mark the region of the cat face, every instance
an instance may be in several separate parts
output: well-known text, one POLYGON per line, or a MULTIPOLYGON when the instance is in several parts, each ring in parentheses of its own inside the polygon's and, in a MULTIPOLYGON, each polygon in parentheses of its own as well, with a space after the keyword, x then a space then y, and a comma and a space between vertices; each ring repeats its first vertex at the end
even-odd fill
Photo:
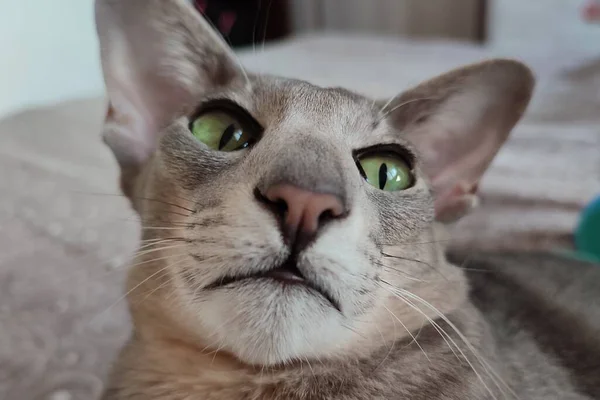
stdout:
POLYGON ((410 145, 387 120, 381 118, 380 106, 362 97, 337 89, 322 89, 306 83, 273 78, 254 78, 249 88, 243 84, 210 93, 189 117, 182 117, 167 129, 152 160, 152 178, 145 183, 142 197, 178 204, 189 210, 170 208, 174 215, 155 204, 150 208, 138 205, 142 219, 156 221, 159 226, 183 226, 158 237, 182 237, 189 243, 182 258, 179 247, 172 255, 176 265, 168 270, 177 282, 177 293, 208 333, 214 332, 214 340, 246 361, 270 364, 298 357, 320 357, 355 337, 352 328, 361 319, 367 319, 378 299, 385 297, 382 280, 399 283, 403 278, 386 267, 382 246, 414 240, 434 218, 432 196, 420 173, 410 145), (197 138, 192 133, 206 128, 202 119, 225 118, 225 124, 217 126, 214 136, 221 142, 231 121, 220 113, 239 121, 239 127, 253 137, 253 144, 235 151, 216 150, 197 138), (388 178, 379 179, 379 170, 384 166, 405 168, 408 181, 404 190, 389 191, 379 188, 388 178), (333 197, 336 216, 318 197, 299 204, 293 196, 312 196, 316 193, 333 197), (279 198, 268 198, 273 191, 288 187, 292 192, 279 198), (287 218, 292 213, 302 214, 303 220, 295 224, 287 218), (368 171, 370 182, 365 179, 360 164, 368 171), (368 162, 375 163, 375 171, 368 170, 368 162), (310 216, 310 207, 317 207, 316 215, 310 216), (314 227, 308 227, 311 218, 317 220, 314 227))
POLYGON ((452 72, 383 103, 342 89, 317 87, 306 82, 267 76, 247 75, 226 46, 185 1, 143 0, 111 1, 97 1, 97 18, 105 75, 111 106, 103 134, 122 168, 122 186, 143 221, 146 243, 156 243, 138 257, 154 267, 135 267, 139 282, 150 282, 150 290, 177 323, 207 347, 227 351, 245 363, 271 365, 297 360, 343 356, 365 338, 374 335, 382 316, 400 307, 390 288, 412 288, 425 275, 406 262, 387 253, 387 248, 407 248, 423 239, 434 220, 455 220, 472 206, 476 184, 526 106, 532 89, 532 78, 528 69, 515 61, 491 61, 452 72))

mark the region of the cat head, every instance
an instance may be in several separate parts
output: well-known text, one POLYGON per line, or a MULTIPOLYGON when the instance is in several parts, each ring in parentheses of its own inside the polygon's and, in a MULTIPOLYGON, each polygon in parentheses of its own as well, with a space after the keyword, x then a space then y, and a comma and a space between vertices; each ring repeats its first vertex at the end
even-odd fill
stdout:
POLYGON ((393 294, 396 288, 446 296, 424 279, 429 268, 406 256, 394 256, 389 249, 428 257, 430 247, 421 245, 434 221, 453 221, 473 207, 478 181, 529 103, 534 80, 528 68, 513 60, 493 60, 455 70, 411 89, 388 101, 373 100, 343 89, 318 87, 303 81, 247 73, 218 35, 185 0, 97 0, 96 13, 103 67, 110 103, 103 135, 122 169, 122 187, 141 217, 146 241, 133 270, 134 282, 149 288, 139 293, 158 300, 150 304, 165 310, 171 321, 205 346, 221 349, 250 364, 272 365, 299 359, 332 357, 345 354, 381 331, 375 330, 391 320, 389 312, 410 308, 393 294))

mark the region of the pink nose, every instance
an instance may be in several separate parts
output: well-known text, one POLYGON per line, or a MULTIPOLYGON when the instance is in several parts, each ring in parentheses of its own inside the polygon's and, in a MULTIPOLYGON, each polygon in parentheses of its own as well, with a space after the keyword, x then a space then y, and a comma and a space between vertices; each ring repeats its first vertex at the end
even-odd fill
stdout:
POLYGON ((311 192, 289 184, 282 184, 271 187, 266 191, 265 196, 268 200, 274 203, 284 203, 286 208, 284 218, 285 234, 294 238, 298 234, 300 234, 312 236, 316 234, 323 223, 332 218, 337 218, 343 215, 344 211, 344 207, 340 199, 335 195, 311 192))

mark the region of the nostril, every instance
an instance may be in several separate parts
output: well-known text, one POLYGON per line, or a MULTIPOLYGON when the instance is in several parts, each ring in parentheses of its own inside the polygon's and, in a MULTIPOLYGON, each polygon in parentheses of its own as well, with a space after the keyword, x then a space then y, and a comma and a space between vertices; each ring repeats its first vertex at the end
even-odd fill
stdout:
POLYGON ((255 188, 253 192, 255 198, 258 202, 263 204, 268 203, 270 203, 270 200, 263 195, 261 191, 257 188, 255 188))
POLYGON ((288 210, 288 205, 283 199, 279 198, 273 198, 273 201, 266 196, 257 188, 255 188, 254 193, 255 198, 261 203, 268 208, 275 214, 283 218, 288 210))
POLYGON ((283 215, 288 211, 288 207, 287 203, 284 200, 280 199, 275 200, 277 201, 271 202, 273 207, 274 207, 279 214, 283 215))
POLYGON ((305 248, 317 237, 320 230, 334 220, 342 218, 345 214, 344 204, 337 196, 325 193, 314 192, 287 184, 274 185, 263 191, 256 189, 254 191, 256 199, 277 218, 284 241, 298 252, 305 248))
POLYGON ((335 219, 340 215, 335 215, 333 210, 329 209, 326 210, 320 214, 318 218, 319 226, 322 226, 335 219))

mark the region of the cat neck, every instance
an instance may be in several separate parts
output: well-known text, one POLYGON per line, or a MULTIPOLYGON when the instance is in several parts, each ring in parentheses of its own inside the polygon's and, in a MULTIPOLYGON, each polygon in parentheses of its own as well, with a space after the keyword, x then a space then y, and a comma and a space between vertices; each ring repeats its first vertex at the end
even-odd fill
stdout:
MULTIPOLYGON (((465 393, 482 393, 480 378, 466 363, 457 362, 462 353, 471 355, 459 336, 446 322, 437 319, 420 327, 413 337, 405 337, 391 343, 381 342, 378 350, 368 355, 336 360, 309 360, 276 367, 255 367, 244 364, 225 352, 208 350, 184 340, 175 339, 142 329, 138 331, 121 355, 113 380, 116 388, 124 380, 130 393, 142 394, 142 398, 172 400, 189 397, 218 400, 260 399, 264 400, 337 399, 367 400, 377 397, 423 399, 438 398, 431 391, 442 390, 441 382, 457 382, 444 388, 445 394, 453 398, 468 398, 465 393), (429 397, 423 397, 423 393, 428 393, 429 397)), ((486 334, 485 323, 477 311, 467 302, 460 309, 448 315, 453 324, 459 329, 479 355, 489 359, 486 351, 494 346, 489 344, 492 339, 486 334)), ((111 399, 128 398, 115 390, 111 399)))

